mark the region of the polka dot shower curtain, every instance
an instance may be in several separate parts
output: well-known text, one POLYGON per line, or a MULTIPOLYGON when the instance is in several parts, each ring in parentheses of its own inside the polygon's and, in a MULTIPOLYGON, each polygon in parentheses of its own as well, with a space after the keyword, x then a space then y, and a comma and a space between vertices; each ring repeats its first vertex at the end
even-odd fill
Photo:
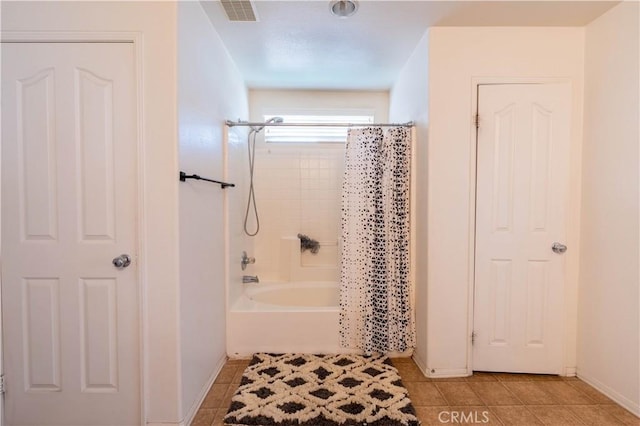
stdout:
POLYGON ((409 206, 411 129, 406 127, 383 128, 379 127, 349 129, 346 147, 345 170, 342 197, 342 242, 340 308, 340 339, 342 347, 362 349, 366 354, 377 352, 403 351, 415 347, 415 326, 411 303, 411 291, 409 279, 409 206))

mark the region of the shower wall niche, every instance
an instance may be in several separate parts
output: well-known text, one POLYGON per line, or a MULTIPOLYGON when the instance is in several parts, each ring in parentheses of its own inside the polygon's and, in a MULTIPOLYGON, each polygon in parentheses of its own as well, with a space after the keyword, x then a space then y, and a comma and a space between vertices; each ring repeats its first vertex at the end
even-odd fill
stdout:
MULTIPOLYGON (((256 141, 254 184, 260 223, 260 232, 254 237, 250 238, 256 263, 252 268, 252 274, 258 275, 261 281, 337 281, 339 277, 339 243, 341 228, 341 191, 344 168, 344 143, 265 143, 264 132, 260 132, 256 141), (320 250, 316 255, 309 251, 299 252, 298 233, 308 236, 320 242, 320 250)), ((264 114, 291 113, 297 111, 365 110, 373 111, 375 121, 387 121, 389 97, 386 91, 358 92, 264 90, 252 90, 249 94, 251 121, 264 121, 264 114)), ((250 213, 249 220, 249 230, 255 229, 255 221, 250 213)))

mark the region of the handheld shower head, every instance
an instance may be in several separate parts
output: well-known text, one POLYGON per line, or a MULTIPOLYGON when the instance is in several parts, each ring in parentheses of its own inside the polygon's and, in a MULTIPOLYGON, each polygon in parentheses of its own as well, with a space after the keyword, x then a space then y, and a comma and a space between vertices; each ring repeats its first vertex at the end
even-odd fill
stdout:
POLYGON ((244 221, 244 231, 249 236, 256 236, 260 229, 260 225, 258 211, 256 204, 254 188, 254 166, 256 142, 256 135, 269 124, 274 123, 278 124, 283 122, 283 117, 273 117, 265 121, 260 127, 250 127, 250 131, 247 137, 249 168, 250 183, 249 184, 249 193, 244 221), (252 204, 255 217, 256 227, 255 232, 250 232, 248 229, 248 220, 252 204))
POLYGON ((264 125, 257 127, 252 127, 252 130, 256 131, 254 132, 259 132, 264 129, 264 127, 268 124, 274 123, 277 124, 283 123, 283 118, 281 117, 273 117, 266 121, 265 121, 264 125))

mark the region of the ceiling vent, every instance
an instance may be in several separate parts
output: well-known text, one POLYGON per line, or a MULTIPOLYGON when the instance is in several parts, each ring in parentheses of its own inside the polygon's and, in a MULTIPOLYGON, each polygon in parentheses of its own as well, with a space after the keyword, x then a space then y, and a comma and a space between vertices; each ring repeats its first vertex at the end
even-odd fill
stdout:
POLYGON ((257 21, 256 15, 252 3, 248 0, 221 0, 221 3, 230 21, 239 22, 252 22, 257 21))

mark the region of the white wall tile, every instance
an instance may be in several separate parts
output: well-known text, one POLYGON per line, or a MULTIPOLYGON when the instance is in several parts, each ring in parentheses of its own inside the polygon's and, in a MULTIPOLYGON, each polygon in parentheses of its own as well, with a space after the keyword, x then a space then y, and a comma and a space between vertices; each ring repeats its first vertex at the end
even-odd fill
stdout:
MULTIPOLYGON (((321 254, 304 256, 307 265, 332 263, 338 267, 337 244, 340 234, 341 190, 344 167, 344 144, 325 144, 305 146, 266 144, 261 133, 256 140, 255 188, 260 216, 261 231, 254 239, 256 263, 253 269, 263 281, 280 280, 279 270, 281 239, 303 233, 321 242, 329 242, 333 245, 321 250, 321 254)), ((342 92, 252 91, 250 95, 251 121, 262 121, 265 108, 281 107, 290 109, 298 107, 315 108, 326 108, 332 104, 334 108, 361 107, 367 105, 376 110, 376 120, 387 121, 388 92, 342 92)))

